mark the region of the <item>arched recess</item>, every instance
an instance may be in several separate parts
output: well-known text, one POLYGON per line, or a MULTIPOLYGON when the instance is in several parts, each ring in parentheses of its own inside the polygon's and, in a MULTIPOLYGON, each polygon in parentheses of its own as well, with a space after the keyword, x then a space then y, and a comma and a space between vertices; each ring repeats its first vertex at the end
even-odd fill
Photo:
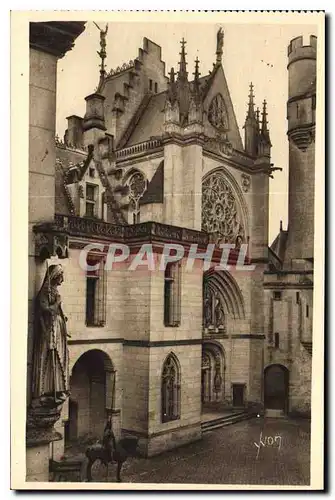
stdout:
POLYGON ((223 401, 225 397, 225 383, 226 361, 225 352, 222 345, 216 341, 208 341, 203 344, 202 351, 201 382, 201 397, 202 405, 204 405, 215 402, 223 401))
POLYGON ((289 372, 288 368, 280 364, 272 364, 264 368, 264 405, 266 409, 282 410, 284 413, 288 413, 289 389, 289 372))
POLYGON ((203 323, 205 328, 214 329, 218 329, 224 333, 226 330, 226 319, 227 315, 234 319, 245 319, 245 307, 243 295, 236 281, 228 271, 221 270, 215 271, 214 267, 204 273, 203 282, 203 323))
POLYGON ((205 175, 202 180, 202 229, 211 235, 211 240, 217 243, 236 243, 238 237, 243 243, 247 243, 250 235, 250 220, 247 205, 241 189, 233 175, 222 165, 212 170, 205 175))
POLYGON ((101 438, 106 420, 107 410, 114 405, 115 397, 115 372, 113 364, 108 354, 99 349, 92 349, 83 353, 74 364, 71 372, 70 381, 69 416, 66 428, 65 438, 67 442, 90 437, 101 438))
POLYGON ((181 370, 179 361, 176 355, 171 351, 167 357, 166 357, 162 366, 161 381, 161 419, 162 423, 180 419, 181 411, 181 400, 180 396, 181 384, 181 370))

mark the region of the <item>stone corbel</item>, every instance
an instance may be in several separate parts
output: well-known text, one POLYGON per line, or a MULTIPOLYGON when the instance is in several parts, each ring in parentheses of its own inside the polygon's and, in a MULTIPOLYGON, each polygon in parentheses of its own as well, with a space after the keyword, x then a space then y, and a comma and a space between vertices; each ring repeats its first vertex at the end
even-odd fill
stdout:
POLYGON ((58 256, 59 259, 63 259, 68 258, 68 235, 65 227, 60 227, 53 222, 51 223, 42 223, 34 226, 33 230, 35 234, 35 258, 43 261, 54 256, 58 256))
POLYGON ((308 147, 311 143, 315 141, 315 125, 309 125, 297 127, 289 131, 288 134, 289 139, 302 151, 306 151, 308 147))

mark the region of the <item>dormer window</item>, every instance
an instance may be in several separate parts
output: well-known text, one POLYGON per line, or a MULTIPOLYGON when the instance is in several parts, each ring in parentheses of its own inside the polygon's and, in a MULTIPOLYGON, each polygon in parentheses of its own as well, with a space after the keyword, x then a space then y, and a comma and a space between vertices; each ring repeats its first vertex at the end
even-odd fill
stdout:
POLYGON ((149 88, 151 92, 153 89, 153 80, 151 79, 149 79, 149 88))
POLYGON ((86 214, 85 212, 86 217, 94 217, 96 216, 96 212, 95 208, 97 197, 98 186, 97 186, 90 184, 86 184, 86 214))

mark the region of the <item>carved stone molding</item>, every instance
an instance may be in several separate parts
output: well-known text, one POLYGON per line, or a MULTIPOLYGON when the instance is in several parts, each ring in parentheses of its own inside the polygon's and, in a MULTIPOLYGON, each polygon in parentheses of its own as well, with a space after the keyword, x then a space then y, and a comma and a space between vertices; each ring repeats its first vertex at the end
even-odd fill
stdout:
POLYGON ((233 152, 234 152, 233 147, 232 145, 224 135, 219 134, 214 138, 205 137, 205 145, 204 147, 208 150, 221 155, 222 156, 232 156, 233 152))
POLYGON ((248 192, 250 188, 251 181, 251 177, 248 175, 244 173, 241 175, 242 181, 242 188, 244 192, 248 192))
POLYGON ((61 227, 54 223, 43 223, 38 225, 34 226, 35 240, 35 257, 44 260, 53 256, 57 256, 61 259, 68 258, 68 236, 65 227, 61 227))
POLYGON ((73 48, 76 38, 84 31, 86 22, 31 22, 29 26, 30 32, 30 47, 45 52, 52 54, 60 58, 64 56, 67 52, 73 48))
POLYGON ((62 408, 62 404, 55 405, 54 401, 51 405, 40 400, 38 400, 33 402, 31 406, 27 410, 26 433, 27 443, 27 447, 30 447, 39 445, 62 439, 62 435, 54 430, 54 425, 60 418, 62 408))
POLYGON ((72 236, 76 236, 97 237, 109 240, 125 242, 134 239, 146 237, 150 241, 155 240, 168 240, 181 241, 189 243, 197 243, 201 245, 207 245, 209 241, 209 237, 207 233, 200 231, 153 222, 147 222, 131 225, 119 225, 103 222, 105 221, 95 220, 73 216, 66 216, 58 214, 55 217, 55 226, 59 228, 59 231, 63 231, 72 236))

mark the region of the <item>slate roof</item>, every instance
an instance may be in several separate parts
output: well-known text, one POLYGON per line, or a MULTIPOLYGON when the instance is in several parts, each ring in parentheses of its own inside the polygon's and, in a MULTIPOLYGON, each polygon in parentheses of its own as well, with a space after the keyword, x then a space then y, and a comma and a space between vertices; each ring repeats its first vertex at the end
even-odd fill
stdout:
MULTIPOLYGON (((134 115, 134 119, 136 123, 128 138, 124 135, 118 143, 123 147, 127 147, 147 141, 152 137, 161 136, 164 132, 163 128, 164 120, 164 109, 168 90, 151 96, 148 103, 144 106, 140 117, 134 115)), ((228 138, 236 149, 243 149, 243 147, 228 87, 223 70, 221 66, 216 66, 211 73, 203 77, 199 78, 201 93, 204 102, 215 78, 221 68, 223 75, 223 85, 222 92, 226 101, 231 127, 228 133, 228 138)), ((189 81, 191 88, 194 82, 189 81)), ((126 133, 129 134, 129 129, 126 133)))
POLYGON ((153 203, 163 203, 164 197, 164 160, 159 165, 155 173, 150 182, 146 191, 140 201, 140 205, 143 205, 153 203))
POLYGON ((286 249, 287 239, 288 235, 288 231, 281 230, 273 242, 270 247, 271 251, 275 253, 275 255, 282 261, 280 262, 284 262, 286 249))

